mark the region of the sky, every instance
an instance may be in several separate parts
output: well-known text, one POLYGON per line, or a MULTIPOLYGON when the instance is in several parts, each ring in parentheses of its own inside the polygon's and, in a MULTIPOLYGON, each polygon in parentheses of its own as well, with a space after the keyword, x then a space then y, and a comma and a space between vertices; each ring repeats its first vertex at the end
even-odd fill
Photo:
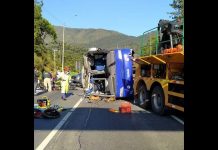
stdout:
POLYGON ((138 36, 143 34, 143 32, 152 28, 156 27, 160 19, 172 20, 168 13, 174 11, 169 5, 174 0, 43 0, 42 15, 45 18, 53 25, 59 26, 63 26, 71 28, 83 28, 87 29, 91 28, 98 29, 103 29, 116 31, 127 35, 134 36, 138 36))

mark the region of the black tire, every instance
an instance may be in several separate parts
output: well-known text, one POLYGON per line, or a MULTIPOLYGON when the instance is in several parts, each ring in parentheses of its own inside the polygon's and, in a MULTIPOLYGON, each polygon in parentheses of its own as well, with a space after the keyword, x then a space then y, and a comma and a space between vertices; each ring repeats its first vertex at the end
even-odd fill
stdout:
POLYGON ((38 109, 34 108, 34 118, 38 118, 37 119, 42 117, 42 111, 38 109))
POLYGON ((151 99, 151 103, 153 112, 154 112, 160 115, 165 115, 167 110, 165 106, 165 99, 163 90, 160 86, 156 86, 152 91, 151 99))
POLYGON ((137 100, 136 101, 137 105, 138 105, 143 108, 147 108, 148 106, 148 100, 147 102, 148 98, 148 92, 144 84, 140 84, 137 92, 138 94, 137 100))
POLYGON ((59 112, 61 112, 65 110, 62 106, 56 105, 53 106, 49 108, 54 109, 58 111, 59 112))
POLYGON ((60 117, 60 113, 55 109, 51 108, 49 108, 45 110, 42 115, 43 115, 43 117, 50 119, 54 119, 60 117))

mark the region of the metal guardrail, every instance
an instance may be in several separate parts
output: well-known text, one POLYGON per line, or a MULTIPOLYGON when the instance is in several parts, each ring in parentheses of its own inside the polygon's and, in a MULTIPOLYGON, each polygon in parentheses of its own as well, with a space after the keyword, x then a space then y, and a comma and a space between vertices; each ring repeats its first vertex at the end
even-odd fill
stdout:
POLYGON ((170 40, 162 41, 160 42, 159 38, 158 27, 153 28, 144 32, 143 33, 141 39, 140 47, 140 51, 138 51, 138 54, 141 56, 145 56, 149 55, 160 54, 161 52, 160 45, 164 43, 170 43, 170 48, 173 48, 173 44, 176 40, 181 42, 183 47, 184 47, 184 23, 183 21, 182 37, 177 37, 179 38, 172 37, 172 34, 170 34, 170 40))

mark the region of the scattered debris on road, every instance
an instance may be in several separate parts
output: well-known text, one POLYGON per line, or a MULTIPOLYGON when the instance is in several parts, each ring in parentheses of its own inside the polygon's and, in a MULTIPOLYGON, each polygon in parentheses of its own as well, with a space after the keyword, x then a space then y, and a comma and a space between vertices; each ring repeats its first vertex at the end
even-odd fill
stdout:
POLYGON ((60 117, 60 112, 61 112, 66 109, 61 106, 57 105, 55 105, 51 106, 50 99, 48 97, 44 96, 42 98, 37 100, 37 104, 34 104, 34 118, 44 118, 42 117, 46 118, 53 119, 60 117))
POLYGON ((131 113, 131 104, 128 102, 121 102, 121 106, 119 107, 119 111, 122 113, 131 113))
POLYGON ((117 110, 113 108, 109 108, 110 113, 111 112, 118 113, 131 113, 131 103, 127 102, 121 102, 119 109, 120 110, 117 110))

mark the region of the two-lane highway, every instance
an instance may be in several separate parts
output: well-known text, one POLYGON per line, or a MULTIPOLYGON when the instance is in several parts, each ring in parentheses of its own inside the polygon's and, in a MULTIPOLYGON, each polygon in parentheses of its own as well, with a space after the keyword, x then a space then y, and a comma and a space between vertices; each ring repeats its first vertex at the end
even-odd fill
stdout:
POLYGON ((147 111, 132 104, 132 114, 127 114, 115 113, 108 110, 110 108, 118 109, 122 100, 117 100, 114 102, 109 102, 101 101, 90 103, 85 99, 83 99, 83 92, 80 90, 75 90, 72 95, 69 96, 67 101, 60 100, 60 91, 55 91, 35 97, 35 103, 37 98, 46 95, 51 99, 51 104, 57 104, 69 108, 69 109, 61 113, 61 117, 56 119, 34 119, 35 124, 34 139, 34 147, 39 149, 52 150, 92 150, 113 150, 117 149, 122 150, 176 150, 184 150, 184 126, 169 115, 170 116, 159 116, 147 111))

